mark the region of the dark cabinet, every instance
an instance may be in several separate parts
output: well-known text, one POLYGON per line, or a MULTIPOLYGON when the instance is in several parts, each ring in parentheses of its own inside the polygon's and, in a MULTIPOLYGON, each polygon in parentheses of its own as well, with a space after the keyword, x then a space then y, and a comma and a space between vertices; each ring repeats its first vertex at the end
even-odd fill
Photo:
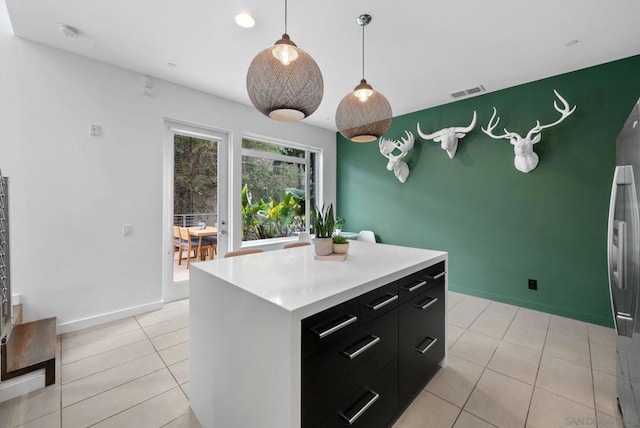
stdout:
POLYGON ((304 360, 302 367, 303 427, 311 426, 350 397, 364 382, 371 378, 390 362, 397 358, 397 329, 398 323, 397 308, 381 317, 363 326, 359 330, 304 360))
POLYGON ((445 328, 445 295, 444 263, 440 263, 418 273, 422 283, 425 282, 424 291, 402 304, 399 309, 399 402, 400 408, 406 407, 429 379, 437 369, 438 363, 444 358, 445 348, 444 332, 445 328))
POLYGON ((302 427, 387 427, 396 419, 399 413, 423 386, 437 369, 437 365, 444 357, 444 319, 445 315, 444 296, 445 284, 444 261, 433 266, 381 287, 302 320, 302 427))
POLYGON ((366 382, 346 399, 343 404, 334 411, 329 413, 317 426, 324 428, 353 427, 360 428, 388 427, 395 420, 398 410, 398 391, 397 375, 398 361, 396 358, 378 373, 366 382))

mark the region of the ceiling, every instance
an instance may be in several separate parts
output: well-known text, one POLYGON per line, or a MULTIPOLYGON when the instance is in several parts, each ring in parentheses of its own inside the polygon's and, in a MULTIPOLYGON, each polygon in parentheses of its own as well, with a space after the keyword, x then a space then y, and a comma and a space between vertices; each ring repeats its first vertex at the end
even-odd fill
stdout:
MULTIPOLYGON (((369 83, 389 99, 395 116, 454 101, 450 93, 482 85, 489 92, 602 63, 640 54, 640 3, 636 0, 547 0, 525 1, 503 0, 405 0, 401 1, 363 0, 290 0, 288 6, 288 32, 292 40, 315 59, 324 75, 324 98, 317 111, 303 122, 335 131, 335 110, 341 99, 359 83, 362 71, 362 31, 354 19, 366 12, 374 17, 365 31, 366 54, 365 76, 369 83)), ((251 106, 245 87, 246 72, 253 57, 281 37, 284 30, 284 0, 6 0, 15 35, 209 93, 251 106), (250 12, 256 20, 255 28, 247 29, 235 25, 234 15, 240 11, 250 12), (81 31, 78 39, 64 37, 58 28, 59 24, 69 25, 81 31)))

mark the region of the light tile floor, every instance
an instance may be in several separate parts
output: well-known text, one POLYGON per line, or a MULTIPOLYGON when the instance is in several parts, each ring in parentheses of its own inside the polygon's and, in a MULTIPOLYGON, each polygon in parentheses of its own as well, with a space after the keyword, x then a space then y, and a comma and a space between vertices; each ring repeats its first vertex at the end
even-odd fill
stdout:
POLYGON ((426 427, 449 428, 477 427, 532 428, 579 427, 622 427, 616 401, 616 366, 615 333, 613 329, 469 296, 450 292, 448 302, 449 315, 448 338, 449 355, 447 367, 440 370, 395 424, 393 428, 426 427))
MULTIPOLYGON (((451 292, 449 296, 449 365, 438 372, 395 424, 395 428, 536 427, 621 427, 616 401, 615 354, 615 332, 611 329, 451 292)), ((168 304, 161 310, 65 335, 60 338, 56 384, 46 388, 0 404, 0 427, 43 428, 101 427, 170 428, 201 426, 189 408, 188 299, 168 304)))

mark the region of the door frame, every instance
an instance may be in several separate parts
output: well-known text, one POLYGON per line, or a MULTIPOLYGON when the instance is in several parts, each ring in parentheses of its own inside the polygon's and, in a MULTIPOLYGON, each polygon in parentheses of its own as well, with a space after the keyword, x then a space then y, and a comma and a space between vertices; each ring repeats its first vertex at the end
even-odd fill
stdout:
MULTIPOLYGON (((165 303, 189 297, 189 281, 173 282, 173 216, 174 194, 174 134, 185 135, 217 142, 218 156, 218 162, 217 211, 220 231, 228 229, 220 226, 224 222, 228 223, 230 218, 229 197, 229 176, 231 131, 183 121, 165 118, 163 130, 163 186, 162 255, 162 289, 163 299, 165 303)), ((218 257, 222 256, 226 253, 228 246, 228 234, 220 233, 218 237, 218 257)))

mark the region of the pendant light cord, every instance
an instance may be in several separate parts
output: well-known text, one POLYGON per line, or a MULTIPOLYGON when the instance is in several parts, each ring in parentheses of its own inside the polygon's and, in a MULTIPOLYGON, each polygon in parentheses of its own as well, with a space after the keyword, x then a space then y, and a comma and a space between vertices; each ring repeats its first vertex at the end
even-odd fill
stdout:
POLYGON ((362 25, 362 80, 364 80, 365 62, 365 37, 364 35, 365 25, 362 25))
POLYGON ((285 19, 285 29, 284 33, 287 34, 287 0, 285 0, 285 9, 284 13, 285 19))

